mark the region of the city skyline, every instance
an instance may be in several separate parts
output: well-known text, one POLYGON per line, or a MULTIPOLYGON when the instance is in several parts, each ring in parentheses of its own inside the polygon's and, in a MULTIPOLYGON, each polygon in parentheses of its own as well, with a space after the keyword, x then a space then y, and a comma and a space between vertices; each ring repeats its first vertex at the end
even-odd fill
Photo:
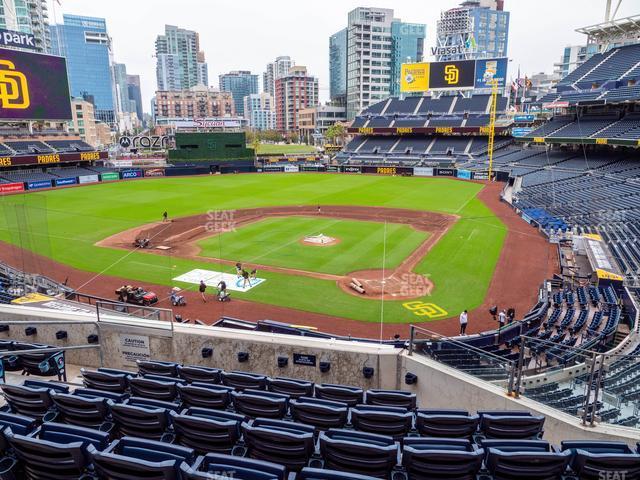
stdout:
MULTIPOLYGON (((62 22, 62 13, 104 17, 113 42, 114 55, 117 62, 126 64, 130 70, 141 76, 142 101, 147 112, 156 86, 154 43, 158 33, 164 29, 165 24, 174 24, 200 33, 201 49, 206 53, 209 65, 209 86, 219 74, 234 70, 248 70, 260 76, 264 70, 264 65, 280 55, 289 55, 319 79, 321 103, 329 100, 329 66, 328 43, 331 35, 343 28, 345 15, 352 9, 359 6, 385 7, 394 8, 396 16, 408 22, 426 24, 425 60, 431 60, 429 48, 435 45, 436 22, 441 11, 459 5, 459 0, 442 0, 416 9, 416 4, 407 0, 362 2, 358 1, 327 2, 323 10, 315 13, 312 22, 304 12, 287 8, 292 2, 285 0, 277 2, 278 6, 261 4, 240 4, 225 0, 215 3, 216 18, 228 17, 231 21, 216 22, 215 32, 210 29, 209 15, 194 15, 195 11, 205 10, 211 5, 203 0, 186 0, 183 8, 176 10, 174 4, 165 0, 154 2, 154 16, 144 18, 149 6, 142 2, 133 4, 118 0, 110 2, 84 2, 80 0, 63 0, 61 6, 52 0, 50 4, 50 23, 62 22), (132 30, 131 18, 145 19, 132 30), (238 29, 234 19, 242 18, 243 29, 238 29), (118 12, 127 11, 127 20, 118 12)), ((522 75, 553 71, 553 61, 558 61, 565 45, 585 43, 586 39, 573 30, 582 26, 602 22, 604 13, 604 1, 590 0, 560 4, 546 0, 537 3, 540 8, 530 10, 524 2, 507 1, 504 8, 511 12, 511 29, 509 43, 509 56, 512 60, 510 75, 515 75, 519 65, 522 75), (544 22, 544 31, 554 31, 554 39, 540 34, 540 28, 530 28, 544 22)), ((627 2, 622 5, 617 17, 634 14, 633 7, 627 2)))

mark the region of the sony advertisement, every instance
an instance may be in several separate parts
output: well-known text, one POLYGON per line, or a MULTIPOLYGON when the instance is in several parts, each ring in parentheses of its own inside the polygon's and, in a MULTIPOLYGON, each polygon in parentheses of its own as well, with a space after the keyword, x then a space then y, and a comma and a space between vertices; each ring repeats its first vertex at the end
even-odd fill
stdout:
POLYGON ((0 48, 0 119, 9 120, 71 120, 69 85, 67 76, 66 61, 63 57, 0 48))

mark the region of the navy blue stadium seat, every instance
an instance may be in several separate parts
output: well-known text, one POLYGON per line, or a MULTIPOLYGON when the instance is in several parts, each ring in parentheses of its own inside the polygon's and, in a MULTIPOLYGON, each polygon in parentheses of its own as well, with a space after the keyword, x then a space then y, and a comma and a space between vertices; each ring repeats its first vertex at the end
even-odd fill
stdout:
POLYGON ((309 397, 313 396, 314 388, 314 383, 302 380, 281 377, 267 378, 267 389, 272 392, 288 395, 290 398, 309 397))
POLYGON ((96 397, 86 393, 82 394, 84 389, 78 389, 81 391, 68 394, 51 391, 50 396, 56 409, 55 418, 56 422, 91 428, 97 428, 104 431, 109 431, 111 427, 111 422, 107 422, 107 418, 110 413, 110 406, 114 402, 104 397, 96 397))
POLYGON ((3 385, 2 388, 3 395, 8 405, 11 412, 26 416, 31 417, 39 421, 52 409, 53 404, 49 393, 50 389, 43 387, 31 387, 23 385, 3 385))
POLYGON ((231 392, 235 390, 231 387, 198 382, 187 385, 177 385, 181 400, 184 407, 197 407, 213 409, 225 409, 231 404, 231 392))
POLYGON ((192 448, 199 453, 217 452, 224 453, 231 453, 234 447, 241 437, 240 425, 246 418, 242 415, 230 412, 198 408, 189 408, 180 413, 170 412, 176 443, 192 448))
MULTIPOLYGON (((0 453, 6 452, 8 445, 4 433, 9 430, 15 434, 27 435, 33 431, 37 425, 36 420, 32 418, 16 414, 0 411, 0 453)), ((1 473, 0 478, 2 478, 1 473)))
POLYGON ((54 423, 44 423, 31 437, 7 431, 5 435, 15 454, 21 463, 27 478, 32 479, 64 479, 79 478, 88 471, 91 461, 86 449, 90 445, 97 450, 104 450, 109 442, 109 434, 92 429, 54 423))
POLYGON ((347 422, 348 414, 348 407, 346 403, 330 401, 307 397, 301 397, 290 401, 290 410, 292 418, 297 422, 312 425, 319 429, 324 430, 331 428, 344 428, 347 422))
POLYGON ((296 480, 374 480, 375 477, 331 470, 312 468, 307 467, 300 472, 296 478, 296 480))
POLYGON ((603 478, 613 478, 616 474, 624 478, 640 478, 640 454, 632 451, 629 446, 622 442, 592 441, 562 441, 560 450, 571 452, 570 467, 580 479, 589 480, 599 480, 603 478))
POLYGON ((362 389, 358 387, 330 384, 322 384, 320 385, 316 385, 315 390, 315 394, 316 398, 333 401, 342 402, 352 407, 358 404, 362 404, 363 402, 364 393, 362 389))
POLYGON ((129 437, 125 437, 112 443, 102 452, 90 445, 87 448, 99 479, 112 480, 152 479, 157 480, 177 480, 181 478, 180 473, 184 463, 191 465, 195 460, 193 450, 186 447, 161 442, 129 437))
POLYGON ((172 403, 132 397, 123 404, 115 404, 111 406, 112 417, 117 431, 120 435, 126 435, 148 439, 159 440, 165 438, 168 434, 170 423, 169 412, 178 410, 180 405, 172 403))
POLYGON ((571 455, 571 451, 555 452, 548 442, 540 440, 483 440, 480 445, 485 449, 485 463, 486 467, 496 480, 509 479, 537 480, 542 479, 560 479, 567 467, 571 455))
POLYGON ((481 468, 484 455, 483 449, 475 447, 469 440, 463 439, 429 438, 417 438, 413 437, 404 439, 402 461, 410 480, 434 480, 438 479, 473 480, 481 468))
MULTIPOLYGON (((58 380, 66 380, 65 354, 63 350, 58 352, 47 352, 39 353, 37 352, 20 355, 23 372, 23 374, 41 376, 57 376, 58 380)), ((52 347, 47 345, 35 344, 31 344, 16 342, 13 349, 18 350, 48 349, 52 347)))
POLYGON ((474 433, 476 433, 479 422, 479 415, 469 415, 468 412, 459 410, 425 410, 418 410, 416 416, 416 428, 420 435, 428 437, 455 438, 471 438, 474 433))
POLYGON ((544 416, 535 416, 531 415, 527 412, 511 412, 480 412, 480 424, 479 428, 482 434, 487 438, 510 439, 533 439, 541 436, 543 429, 545 418, 544 416))
POLYGON ((400 407, 412 410, 416 408, 416 394, 408 391, 374 389, 366 390, 365 397, 365 403, 368 405, 374 405, 394 407, 400 407))
POLYGON ((231 392, 232 401, 235 411, 242 414, 253 418, 262 417, 274 419, 281 419, 286 415, 288 408, 289 397, 285 395, 249 389, 239 392, 235 391, 231 392))
POLYGON ((263 375, 260 375, 243 372, 234 371, 232 372, 221 372, 222 379, 222 383, 227 386, 233 387, 235 389, 240 391, 245 389, 258 390, 266 390, 267 377, 263 375))
POLYGON ((312 426, 282 421, 259 418, 249 423, 245 422, 241 425, 244 441, 247 448, 248 456, 255 459, 273 462, 285 466, 288 471, 299 471, 307 464, 315 449, 314 436, 316 429, 312 426))
POLYGON ((374 433, 391 436, 396 440, 400 440, 409 433, 412 427, 413 419, 413 414, 405 409, 398 407, 387 407, 364 405, 358 405, 351 409, 351 422, 355 429, 366 432, 374 433))
POLYGON ((83 368, 81 372, 83 378, 83 382, 85 386, 92 389, 123 393, 128 389, 128 379, 130 375, 123 373, 112 373, 100 370, 99 368, 97 371, 87 370, 83 368))
POLYGON ((397 462, 399 447, 392 437, 348 430, 331 429, 325 432, 321 432, 319 436, 320 451, 324 460, 324 466, 329 469, 366 475, 382 478, 387 478, 397 462))
POLYGON ((178 364, 171 362, 149 361, 145 361, 137 360, 138 374, 145 375, 149 374, 170 377, 177 377, 177 368, 178 364))
POLYGON ((284 466, 264 461, 248 458, 239 457, 221 454, 210 453, 206 455, 198 457, 190 468, 186 463, 182 463, 182 475, 185 480, 198 480, 213 479, 212 475, 220 475, 216 478, 232 478, 238 480, 285 480, 287 476, 286 470, 284 466))
POLYGON ((177 373, 179 377, 185 380, 189 383, 204 383, 219 384, 221 381, 221 370, 219 369, 197 366, 187 366, 177 365, 177 373))
POLYGON ((129 385, 132 395, 138 397, 151 398, 170 402, 176 399, 178 392, 176 383, 169 378, 163 381, 154 378, 142 377, 137 377, 129 379, 129 385))

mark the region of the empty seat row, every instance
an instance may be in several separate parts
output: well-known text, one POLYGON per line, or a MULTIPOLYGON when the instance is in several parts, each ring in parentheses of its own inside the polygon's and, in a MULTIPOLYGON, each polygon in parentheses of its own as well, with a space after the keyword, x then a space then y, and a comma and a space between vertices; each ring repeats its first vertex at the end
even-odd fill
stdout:
POLYGON ((527 412, 499 411, 487 411, 472 415, 460 410, 418 410, 414 412, 405 408, 373 405, 357 405, 351 408, 345 403, 309 397, 290 398, 282 394, 252 390, 236 391, 224 386, 197 383, 179 386, 183 391, 180 403, 84 388, 79 388, 70 393, 65 385, 48 382, 27 381, 24 386, 7 385, 2 388, 9 411, 32 418, 40 422, 54 421, 92 428, 118 435, 127 435, 156 439, 174 435, 184 422, 192 425, 204 424, 203 429, 215 427, 223 431, 229 449, 237 439, 240 421, 251 418, 287 419, 322 430, 350 426, 360 431, 386 434, 398 440, 409 434, 437 437, 451 437, 470 438, 475 435, 487 438, 540 438, 543 432, 544 417, 531 415, 527 412), (176 414, 198 417, 188 421, 176 414), (200 421, 205 416, 210 421, 200 421))
POLYGON ((640 473, 640 455, 622 442, 572 441, 563 442, 559 449, 543 440, 484 440, 478 443, 463 439, 407 438, 400 444, 388 436, 337 429, 322 432, 316 439, 312 428, 278 421, 258 419, 249 423, 243 422, 245 442, 235 455, 213 452, 202 454, 199 448, 127 436, 111 441, 107 433, 85 428, 48 422, 37 428, 15 421, 0 426, 0 462, 3 478, 90 479, 212 479, 229 478, 252 480, 284 480, 294 473, 296 480, 370 480, 374 478, 392 478, 393 473, 403 473, 409 480, 446 479, 475 479, 479 473, 494 479, 559 479, 566 474, 589 480, 625 474, 623 478, 637 478, 640 473))

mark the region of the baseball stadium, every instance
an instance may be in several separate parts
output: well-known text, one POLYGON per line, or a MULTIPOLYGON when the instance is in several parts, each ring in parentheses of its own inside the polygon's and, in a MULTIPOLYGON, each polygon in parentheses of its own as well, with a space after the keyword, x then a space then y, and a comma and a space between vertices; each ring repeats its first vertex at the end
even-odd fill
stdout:
POLYGON ((527 79, 508 80, 509 59, 463 54, 475 42, 459 33, 459 26, 481 2, 471 1, 441 14, 436 61, 401 64, 399 93, 365 104, 330 143, 260 143, 242 117, 163 119, 134 135, 118 131, 113 144, 98 146, 71 128, 84 105, 71 98, 66 56, 0 47, 0 479, 127 479, 360 480, 639 479, 640 475, 640 49, 639 16, 617 19, 608 1, 606 22, 581 29, 592 53, 541 93, 527 79))

